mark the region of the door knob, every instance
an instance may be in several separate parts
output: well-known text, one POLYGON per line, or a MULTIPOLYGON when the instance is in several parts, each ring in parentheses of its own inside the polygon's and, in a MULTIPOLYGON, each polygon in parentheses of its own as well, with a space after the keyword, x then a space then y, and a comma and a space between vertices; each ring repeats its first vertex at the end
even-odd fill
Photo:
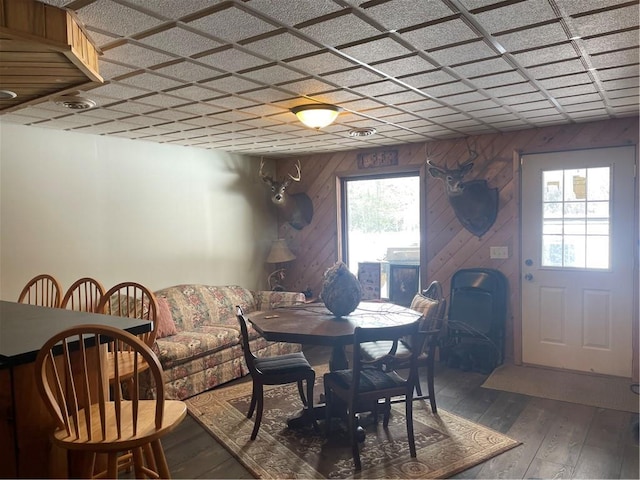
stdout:
POLYGON ((533 275, 530 273, 528 273, 524 275, 525 280, 530 281, 534 280, 533 279, 533 275))

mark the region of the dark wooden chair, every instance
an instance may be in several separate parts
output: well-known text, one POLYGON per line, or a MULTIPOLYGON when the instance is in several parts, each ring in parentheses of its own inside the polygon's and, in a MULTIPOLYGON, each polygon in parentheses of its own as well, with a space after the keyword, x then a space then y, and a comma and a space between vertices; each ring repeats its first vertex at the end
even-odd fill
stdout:
POLYGON ((77 478, 117 478, 122 452, 131 455, 136 478, 171 478, 160 439, 176 427, 187 415, 186 405, 183 401, 165 400, 161 365, 152 350, 134 335, 114 327, 99 325, 81 325, 60 332, 47 341, 39 352, 35 362, 35 378, 38 390, 55 424, 51 434, 52 443, 63 449, 77 452, 82 458, 76 463, 82 467, 77 478), (100 343, 108 341, 117 348, 125 347, 147 365, 156 394, 154 400, 139 399, 139 369, 135 369, 132 379, 133 388, 129 391, 130 399, 123 398, 119 389, 108 389, 106 380, 111 374, 119 381, 117 365, 106 363, 105 350, 100 343), (96 472, 96 458, 97 454, 107 454, 106 471, 96 472))
POLYGON ((21 292, 18 299, 18 303, 23 303, 32 305, 56 308, 60 306, 62 291, 60 284, 56 278, 48 274, 40 274, 30 280, 25 286, 21 292))
MULTIPOLYGON (((420 326, 417 347, 419 354, 417 361, 419 368, 425 368, 427 373, 427 381, 428 395, 423 394, 419 378, 416 382, 414 400, 429 399, 432 412, 437 414, 437 409, 434 382, 434 361, 441 334, 445 326, 446 299, 443 294, 441 283, 437 281, 433 281, 428 288, 414 296, 410 308, 421 313, 420 326)), ((392 342, 388 341, 368 342, 361 346, 363 357, 369 360, 379 357, 389 351, 392 342)), ((397 348, 398 358, 409 358, 409 351, 413 348, 408 339, 400 339, 397 348)), ((396 359, 396 363, 387 367, 389 368, 400 369, 408 367, 408 363, 403 360, 396 359)))
POLYGON ((384 399, 385 405, 383 426, 387 429, 391 410, 390 398, 400 396, 404 397, 405 405, 408 443, 411 457, 416 457, 416 451, 413 427, 413 393, 418 377, 418 361, 419 349, 413 349, 405 354, 399 355, 397 349, 400 338, 410 338, 412 342, 419 342, 420 318, 414 322, 406 325, 374 328, 356 327, 354 334, 354 345, 353 364, 351 369, 334 371, 324 375, 324 382, 326 406, 326 415, 325 419, 326 433, 330 433, 332 413, 342 409, 337 407, 346 405, 348 428, 356 471, 362 470, 358 444, 359 439, 357 413, 363 411, 374 411, 380 399, 384 399), (363 358, 361 345, 368 342, 382 342, 387 341, 390 348, 385 354, 370 360, 363 358), (408 375, 402 376, 394 370, 389 370, 387 366, 395 360, 409 363, 408 375))
MULTIPOLYGON (((250 348, 248 331, 245 317, 241 307, 237 306, 237 318, 240 326, 242 343, 245 360, 253 382, 252 397, 247 417, 251 418, 255 409, 256 415, 251 440, 256 438, 263 415, 263 391, 264 385, 281 385, 297 382, 298 391, 303 404, 312 416, 313 408, 313 391, 315 380, 315 372, 302 352, 293 353, 269 357, 255 357, 250 348), (302 381, 306 382, 307 392, 305 397, 302 381)), ((314 429, 319 430, 314 417, 313 422, 314 429)))

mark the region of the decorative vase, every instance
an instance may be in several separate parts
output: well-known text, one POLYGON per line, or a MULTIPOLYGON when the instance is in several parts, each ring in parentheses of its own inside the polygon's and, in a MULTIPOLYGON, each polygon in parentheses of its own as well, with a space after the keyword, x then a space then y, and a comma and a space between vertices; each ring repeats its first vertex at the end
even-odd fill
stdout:
POLYGON ((362 292, 360 283, 356 276, 350 272, 346 265, 342 262, 337 262, 325 272, 321 298, 328 310, 338 317, 346 316, 356 309, 361 300, 362 292))

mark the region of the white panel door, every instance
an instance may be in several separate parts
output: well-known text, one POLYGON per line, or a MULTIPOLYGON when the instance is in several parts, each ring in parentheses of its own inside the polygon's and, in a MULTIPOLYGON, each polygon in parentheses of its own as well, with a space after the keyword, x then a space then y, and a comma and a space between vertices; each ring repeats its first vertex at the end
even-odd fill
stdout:
POLYGON ((634 261, 638 240, 634 224, 635 147, 617 147, 576 151, 522 155, 522 354, 523 363, 626 377, 631 377, 632 357, 632 327, 635 268, 634 261))

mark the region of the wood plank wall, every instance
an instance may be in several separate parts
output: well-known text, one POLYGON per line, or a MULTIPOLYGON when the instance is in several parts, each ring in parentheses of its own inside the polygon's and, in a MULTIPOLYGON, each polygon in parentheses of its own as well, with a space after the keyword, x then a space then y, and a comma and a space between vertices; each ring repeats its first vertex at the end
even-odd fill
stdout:
POLYGON ((418 143, 400 146, 322 154, 290 159, 280 159, 276 162, 278 178, 294 170, 294 162, 299 159, 302 166, 302 180, 290 187, 292 193, 304 191, 311 197, 314 205, 314 216, 311 224, 298 232, 279 218, 279 235, 285 239, 298 258, 288 266, 286 284, 289 290, 302 291, 309 287, 316 297, 321 291, 323 274, 339 257, 338 244, 339 226, 336 178, 340 176, 420 169, 426 182, 426 214, 423 237, 427 239, 421 265, 422 286, 436 279, 442 282, 448 296, 450 278, 460 268, 483 267, 498 269, 507 276, 510 286, 510 302, 507 324, 506 357, 519 362, 520 356, 519 337, 520 333, 519 184, 519 169, 517 158, 520 153, 543 152, 637 144, 639 139, 639 124, 637 116, 620 119, 571 125, 555 126, 459 139, 418 143), (499 211, 496 222, 486 234, 479 238, 465 230, 457 220, 446 198, 443 183, 427 175, 424 167, 428 153, 439 165, 448 157, 451 166, 455 160, 468 158, 467 141, 480 153, 470 174, 464 180, 486 179, 489 186, 499 188, 499 211), (398 166, 375 169, 357 169, 357 157, 359 153, 377 152, 398 149, 398 166), (508 246, 510 258, 502 260, 489 259, 489 246, 508 246))

